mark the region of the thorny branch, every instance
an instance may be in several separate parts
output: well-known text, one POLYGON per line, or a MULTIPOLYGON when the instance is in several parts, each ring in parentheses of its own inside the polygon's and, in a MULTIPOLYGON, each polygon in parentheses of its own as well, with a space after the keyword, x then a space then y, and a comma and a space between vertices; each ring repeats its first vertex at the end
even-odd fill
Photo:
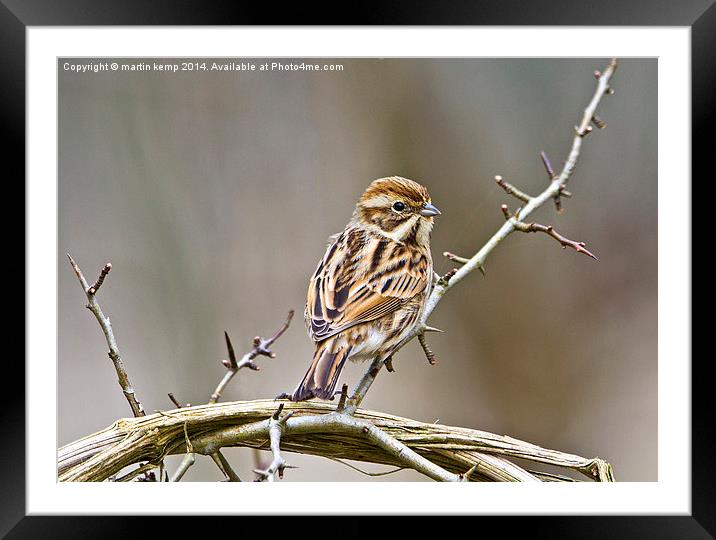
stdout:
POLYGON ((220 450, 218 450, 211 454, 211 457, 217 465, 224 475, 228 481, 233 482, 241 482, 240 477, 236 474, 232 468, 229 463, 223 455, 220 450))
POLYGON ((259 371, 261 367, 253 361, 258 356, 265 356, 271 358, 276 358, 275 353, 270 350, 271 345, 287 330, 294 315, 294 311, 290 310, 284 323, 270 338, 265 339, 257 335, 253 341, 253 348, 242 357, 241 360, 237 361, 232 344, 227 332, 224 332, 229 359, 222 361, 223 365, 227 368, 227 372, 212 394, 209 403, 216 403, 219 399, 224 389, 239 370, 246 367, 255 371, 259 371))
POLYGON ((135 417, 140 417, 145 415, 143 408, 136 396, 121 358, 110 320, 104 314, 96 298, 96 294, 99 290, 112 267, 111 263, 107 263, 103 268, 96 282, 90 287, 81 270, 68 252, 67 256, 88 300, 87 308, 94 314, 104 333, 109 350, 108 355, 114 365, 118 377, 118 381, 135 417))
MULTIPOLYGON (((574 172, 584 138, 592 131, 592 123, 601 128, 606 126, 603 120, 596 115, 596 110, 603 96, 615 94, 610 82, 617 67, 617 59, 612 59, 603 72, 595 71, 597 86, 591 100, 585 109, 581 121, 574 129, 575 134, 568 157, 560 173, 555 173, 545 153, 541 152, 540 156, 549 178, 549 185, 537 196, 530 196, 504 181, 500 175, 496 177, 496 183, 509 194, 526 203, 512 215, 506 214, 506 221, 490 239, 469 259, 445 251, 445 256, 453 261, 463 263, 462 267, 435 282, 421 317, 421 321, 403 341, 398 348, 402 347, 416 336, 423 336, 420 343, 430 362, 432 353, 424 344, 424 335, 428 327, 426 322, 445 294, 476 269, 484 273, 484 262, 495 248, 514 231, 529 232, 543 232, 554 238, 564 247, 568 246, 595 259, 594 255, 586 249, 584 243, 570 240, 555 232, 552 227, 531 223, 524 223, 527 217, 549 200, 553 200, 557 209, 561 211, 561 198, 572 196, 565 188, 568 181, 574 172)), ((359 383, 349 401, 350 410, 355 411, 362 401, 382 367, 382 362, 374 361, 359 383)))
POLYGON ((525 223, 516 219, 517 211, 514 216, 510 214, 508 206, 504 204, 500 206, 502 213, 507 221, 514 220, 514 226, 516 230, 527 233, 536 232, 543 232, 559 242, 563 248, 570 247, 576 251, 584 254, 595 260, 598 260, 596 256, 585 248, 586 243, 571 240, 556 232, 552 226, 547 226, 536 223, 525 223))
POLYGON ((519 222, 514 225, 519 230, 526 233, 535 232, 543 232, 555 239, 561 244, 563 248, 570 247, 579 253, 583 253, 595 260, 598 260, 595 255, 585 248, 586 244, 582 242, 575 241, 568 239, 555 231, 552 226, 546 226, 536 223, 527 223, 519 222))
MULTIPOLYGON (((272 336, 266 339, 256 335, 253 341, 253 348, 244 355, 241 360, 237 361, 233 345, 227 332, 224 332, 228 358, 221 362, 226 367, 227 372, 211 395, 208 403, 213 404, 217 403, 223 391, 237 372, 246 367, 254 371, 259 371, 261 367, 253 361, 258 356, 264 356, 275 359, 276 355, 270 348, 274 342, 288 329, 294 315, 294 311, 290 310, 284 323, 272 336)), ((218 450, 210 455, 221 471, 229 481, 240 481, 239 477, 231 468, 228 462, 218 450)), ((182 461, 172 477, 172 481, 179 481, 185 473, 195 462, 195 453, 188 449, 182 461)), ((178 408, 182 407, 170 392, 169 397, 178 408)))
POLYGON ((270 447, 273 455, 273 459, 267 468, 263 470, 259 469, 253 470, 260 477, 255 481, 261 481, 266 480, 273 483, 276 473, 282 480, 284 469, 293 467, 286 462, 281 455, 280 446, 281 437, 285 428, 287 422, 294 412, 290 412, 285 415, 280 416, 285 404, 280 404, 278 408, 269 421, 268 429, 270 440, 270 447))

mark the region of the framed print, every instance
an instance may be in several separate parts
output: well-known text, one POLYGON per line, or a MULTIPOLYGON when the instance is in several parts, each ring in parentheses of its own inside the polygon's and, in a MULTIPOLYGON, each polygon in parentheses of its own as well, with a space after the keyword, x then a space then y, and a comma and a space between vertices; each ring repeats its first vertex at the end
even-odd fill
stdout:
POLYGON ((11 537, 76 534, 71 527, 134 527, 134 520, 89 521, 78 516, 197 515, 498 515, 561 516, 559 522, 531 517, 529 528, 577 537, 585 526, 623 537, 633 530, 659 538, 713 534, 713 485, 705 465, 713 445, 700 361, 691 357, 691 177, 706 163, 698 149, 710 114, 714 7, 707 2, 602 8, 586 15, 572 5, 526 6, 521 20, 509 12, 509 4, 431 6, 358 8, 357 26, 285 24, 285 14, 257 14, 233 21, 228 10, 194 8, 172 16, 144 5, 141 18, 127 6, 69 3, 64 11, 38 4, 5 2, 2 12, 7 119, 20 172, 26 179, 26 409, 5 409, 25 447, 5 460, 12 492, 3 527, 11 537))

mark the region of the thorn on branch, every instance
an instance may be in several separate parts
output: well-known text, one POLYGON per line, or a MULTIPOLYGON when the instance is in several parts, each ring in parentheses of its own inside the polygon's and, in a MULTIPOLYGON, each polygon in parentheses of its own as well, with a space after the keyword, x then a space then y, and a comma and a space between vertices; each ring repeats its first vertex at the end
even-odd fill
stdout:
POLYGON ((554 171, 550 161, 544 150, 540 152, 540 157, 547 173, 549 180, 553 180, 557 178, 557 176, 554 171))
POLYGON ((226 345, 229 359, 221 362, 228 368, 226 369, 233 369, 237 371, 238 367, 234 350, 229 336, 226 330, 224 332, 226 345))
POLYGON ((425 333, 429 332, 444 333, 444 331, 438 328, 433 327, 429 326, 425 326, 422 331, 425 333))
POLYGON ((186 403, 185 405, 181 405, 180 403, 173 394, 171 392, 167 394, 169 398, 176 407, 177 408, 187 407, 191 407, 191 403, 186 403))
POLYGON ((563 248, 569 247, 580 253, 582 253, 598 261, 598 258, 586 248, 586 244, 583 242, 574 241, 567 238, 556 232, 552 226, 547 226, 536 223, 531 223, 527 224, 516 220, 515 227, 519 231, 528 233, 535 232, 541 232, 546 234, 558 241, 563 248))
POLYGON ((241 369, 245 367, 255 371, 260 371, 260 366, 253 361, 259 355, 275 358, 276 354, 270 350, 271 345, 288 329, 294 314, 294 310, 290 310, 284 323, 270 338, 266 339, 256 336, 253 340, 253 348, 240 359, 237 361, 233 346, 228 334, 225 330, 224 334, 229 358, 222 360, 222 363, 227 370, 227 372, 222 380, 219 384, 209 400, 210 404, 216 403, 220 397, 223 390, 237 372, 241 369))
POLYGON ((280 415, 284 408, 284 403, 280 404, 278 408, 274 413, 271 418, 274 420, 278 420, 280 416, 280 415))
MULTIPOLYGON (((549 159, 544 151, 540 151, 540 157, 548 176, 549 180, 552 181, 556 180, 558 176, 555 172, 549 159)), ((561 196, 570 197, 571 193, 565 191, 565 185, 561 184, 557 193, 553 198, 555 209, 558 213, 562 212, 561 196)))
POLYGON ((466 473, 462 473, 458 475, 459 477, 459 481, 464 482, 468 482, 471 476, 478 468, 478 464, 475 464, 474 466, 469 469, 466 473))
POLYGON ((275 358, 276 354, 269 349, 272 345, 288 328, 294 315, 294 310, 290 310, 286 320, 282 326, 270 337, 266 339, 259 336, 254 337, 253 342, 253 348, 238 362, 237 362, 230 339, 225 331, 225 335, 229 356, 228 367, 226 361, 223 362, 227 369, 236 370, 246 367, 256 371, 260 370, 260 367, 252 360, 258 356, 265 356, 271 358, 275 358))
POLYGON ((508 194, 513 196, 522 201, 526 203, 530 201, 532 197, 523 192, 512 185, 504 181, 501 175, 497 175, 495 178, 496 183, 508 194))
POLYGON ((182 406, 171 392, 167 394, 169 398, 176 407, 177 408, 182 408, 182 406))
POLYGON ((339 392, 340 396, 339 402, 336 411, 338 412, 342 412, 345 408, 346 401, 348 396, 348 385, 343 383, 341 391, 339 392))

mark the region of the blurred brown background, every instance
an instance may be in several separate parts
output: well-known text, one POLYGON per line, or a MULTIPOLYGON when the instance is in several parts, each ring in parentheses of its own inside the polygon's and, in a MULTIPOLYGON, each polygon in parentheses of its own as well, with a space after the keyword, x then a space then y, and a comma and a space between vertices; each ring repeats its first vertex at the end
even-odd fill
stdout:
MULTIPOLYGON (((254 335, 274 332, 290 307, 298 311, 295 323, 275 346, 276 360, 261 358, 262 372, 241 371, 226 391, 223 400, 263 398, 294 389, 309 363, 313 348, 301 321, 307 283, 329 235, 343 228, 359 195, 372 179, 397 173, 428 185, 434 202, 442 211, 433 234, 433 252, 440 274, 454 266, 440 255, 445 250, 471 256, 504 221, 498 205, 516 203, 494 184, 495 173, 536 195, 548 182, 537 153, 544 148, 557 168, 567 155, 575 126, 595 87, 592 71, 606 66, 605 59, 332 59, 318 62, 343 64, 343 72, 75 73, 59 69, 59 446, 102 428, 130 412, 107 356, 104 339, 64 255, 69 250, 91 280, 107 260, 115 266, 100 294, 100 303, 111 319, 127 369, 146 411, 171 408, 166 392, 194 405, 206 401, 225 370, 219 361, 226 356, 222 332, 228 330, 238 351, 245 351, 254 335)), ((443 299, 430 321, 447 333, 428 337, 440 362, 429 367, 416 342, 405 347, 396 359, 394 374, 382 372, 363 406, 424 421, 479 428, 589 457, 598 455, 612 462, 618 481, 656 481, 657 475, 657 62, 653 59, 623 59, 614 80, 616 96, 604 98, 599 112, 609 126, 588 136, 561 215, 548 205, 532 216, 574 239, 585 240, 600 262, 561 248, 545 235, 512 234, 487 261, 487 278, 476 272, 443 299)), ((301 468, 289 472, 284 481, 333 480, 405 481, 423 479, 409 470, 374 480, 330 460, 289 454, 287 459, 301 468)), ((218 480, 221 475, 209 458, 199 460, 185 480, 218 480)), ((250 477, 252 451, 238 449, 225 452, 239 473, 250 477)), ((350 365, 342 378, 352 386, 366 366, 350 365)))

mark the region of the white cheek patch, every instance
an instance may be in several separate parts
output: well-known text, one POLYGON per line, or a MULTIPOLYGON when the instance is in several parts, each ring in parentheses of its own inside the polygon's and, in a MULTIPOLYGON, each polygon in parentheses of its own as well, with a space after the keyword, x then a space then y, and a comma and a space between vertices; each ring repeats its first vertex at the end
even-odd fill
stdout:
POLYGON ((421 220, 416 237, 418 243, 423 244, 428 244, 430 239, 430 234, 432 230, 433 226, 433 222, 428 220, 421 220))
POLYGON ((409 233, 418 219, 420 219, 420 216, 414 215, 409 219, 392 231, 387 231, 383 232, 384 235, 390 238, 395 241, 399 242, 403 242, 403 241, 409 233))

